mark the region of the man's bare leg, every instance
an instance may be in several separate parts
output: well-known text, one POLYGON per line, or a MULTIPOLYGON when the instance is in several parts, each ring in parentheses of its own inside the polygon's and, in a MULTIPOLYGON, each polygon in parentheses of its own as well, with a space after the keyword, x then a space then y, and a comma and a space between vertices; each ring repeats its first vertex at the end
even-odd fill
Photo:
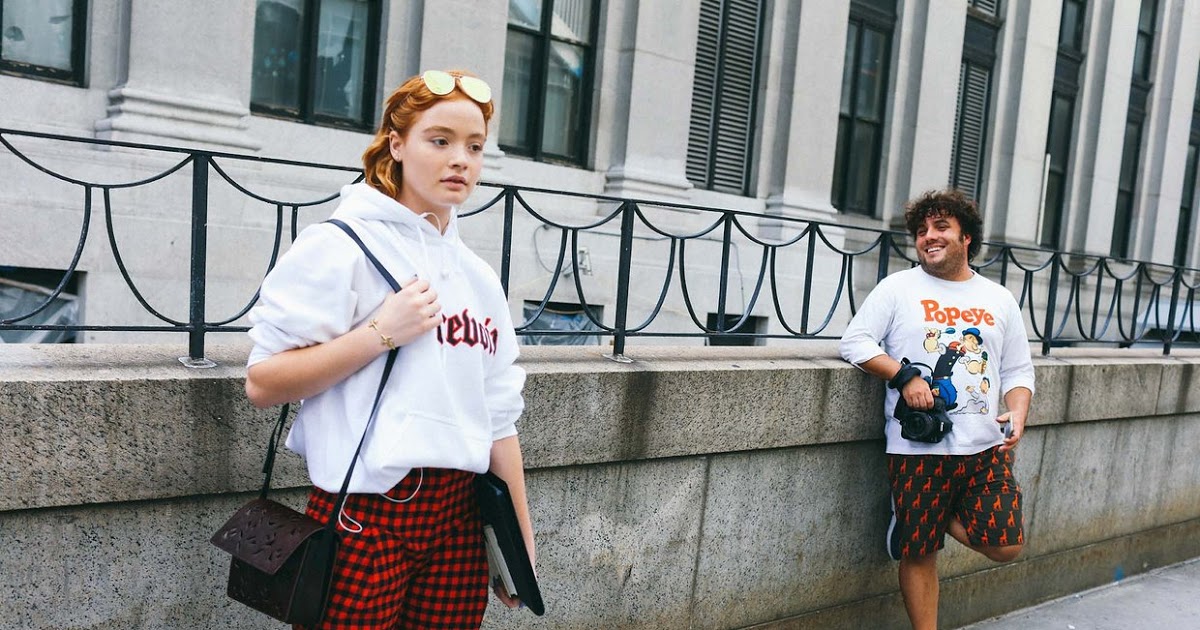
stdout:
POLYGON ((1008 562, 1015 559, 1022 551, 1024 545, 994 546, 977 546, 972 544, 968 538, 965 528, 957 517, 951 517, 947 525, 947 533, 958 542, 972 550, 983 555, 996 562, 1008 562))
POLYGON ((936 630, 937 625, 939 588, 936 563, 937 551, 924 556, 900 559, 899 567, 899 582, 910 621, 914 630, 936 630))

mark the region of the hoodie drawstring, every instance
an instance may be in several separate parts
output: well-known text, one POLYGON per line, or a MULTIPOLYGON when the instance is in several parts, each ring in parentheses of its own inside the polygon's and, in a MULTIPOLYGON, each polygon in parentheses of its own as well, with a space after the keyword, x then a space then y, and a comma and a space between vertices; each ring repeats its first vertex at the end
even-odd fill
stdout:
MULTIPOLYGON (((362 523, 348 515, 345 509, 345 500, 344 498, 338 510, 338 525, 345 531, 349 533, 361 533, 364 529, 362 523)), ((424 472, 424 468, 418 468, 419 478, 417 486, 408 497, 401 499, 395 499, 389 496, 385 493, 377 493, 383 498, 390 502, 401 504, 409 502, 416 497, 423 484, 424 472)))

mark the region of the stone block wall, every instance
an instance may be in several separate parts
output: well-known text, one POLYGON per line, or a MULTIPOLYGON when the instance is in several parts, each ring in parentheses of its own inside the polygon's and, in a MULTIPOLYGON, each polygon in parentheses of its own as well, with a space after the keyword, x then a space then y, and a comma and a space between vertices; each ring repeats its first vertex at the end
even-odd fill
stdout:
MULTIPOLYGON (((490 607, 484 628, 906 628, 893 564, 882 550, 888 513, 879 422, 882 385, 838 359, 833 344, 814 342, 787 348, 632 348, 632 365, 606 360, 597 348, 529 348, 522 362, 529 373, 526 413, 520 423, 548 615, 490 607)), ((0 346, 0 593, 0 628, 281 628, 223 596, 227 558, 206 540, 259 486, 262 454, 275 411, 252 409, 242 394, 245 348, 218 345, 209 352, 219 368, 189 371, 176 361, 182 346, 0 346)), ((999 566, 950 542, 941 557, 944 626, 953 627, 1200 554, 1200 353, 1056 349, 1053 357, 1037 359, 1038 385, 1030 428, 1018 451, 1016 471, 1026 496, 1027 551, 1017 562, 999 566)), ((299 459, 287 454, 276 467, 277 494, 294 507, 302 506, 306 480, 299 459)))

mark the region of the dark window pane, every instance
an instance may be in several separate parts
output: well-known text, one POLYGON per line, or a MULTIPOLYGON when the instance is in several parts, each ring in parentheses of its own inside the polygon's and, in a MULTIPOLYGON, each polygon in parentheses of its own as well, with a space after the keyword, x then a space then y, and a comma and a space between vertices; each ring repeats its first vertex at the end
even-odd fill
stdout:
POLYGON ((852 8, 858 8, 853 5, 861 5, 865 7, 869 7, 889 16, 894 16, 895 10, 896 0, 852 0, 852 8))
POLYGON ((524 150, 532 150, 533 139, 529 137, 530 119, 532 112, 532 94, 534 87, 533 69, 534 70, 537 41, 534 36, 510 30, 507 37, 500 134, 500 143, 524 150))
POLYGON ((1185 164, 1185 170, 1182 196, 1183 204, 1189 208, 1195 208, 1197 187, 1200 186, 1200 181, 1197 177, 1198 173, 1198 153, 1200 153, 1200 145, 1194 143, 1189 144, 1185 164))
POLYGON ((1139 31, 1153 33, 1154 26, 1156 7, 1156 0, 1142 0, 1140 8, 1139 19, 1139 31))
POLYGON ((860 31, 858 23, 851 23, 848 30, 844 56, 843 77, 841 96, 840 114, 847 116, 851 115, 853 104, 853 93, 854 77, 857 67, 858 35, 860 31))
POLYGON ((540 29, 543 6, 542 0, 509 0, 508 7, 508 23, 514 25, 522 26, 534 30, 540 29))
POLYGON ((1043 246, 1054 248, 1058 248, 1060 219, 1064 200, 1062 183, 1064 178, 1061 174, 1050 172, 1047 178, 1045 197, 1045 213, 1043 218, 1040 241, 1043 246))
POLYGON ((1140 149, 1141 126, 1140 122, 1127 122, 1125 130, 1122 159, 1119 177, 1119 188, 1132 193, 1135 184, 1138 156, 1140 149))
POLYGON ((363 105, 362 101, 369 8, 366 0, 324 0, 321 4, 318 37, 314 111, 318 113, 357 120, 362 118, 363 105))
POLYGON ((856 113, 858 117, 877 122, 882 120, 885 95, 884 85, 888 39, 887 35, 872 29, 864 29, 861 56, 859 62, 859 79, 856 113))
POLYGON ((2 40, 0 46, 3 60, 68 71, 72 70, 72 47, 74 22, 72 0, 3 0, 2 40))
POLYGON ((1134 60, 1134 75, 1144 80, 1149 80, 1150 74, 1150 52, 1151 38, 1139 33, 1136 40, 1134 60))
POLYGON ((1052 104, 1048 150, 1051 156, 1051 168, 1059 172, 1065 172, 1069 155, 1069 150, 1072 126, 1073 108, 1073 102, 1069 99, 1055 94, 1052 104))
POLYGON ((1200 183, 1197 179, 1197 163, 1200 146, 1194 143, 1189 145, 1185 164, 1184 185, 1181 208, 1177 225, 1177 232, 1173 262, 1182 267, 1187 259, 1189 244, 1196 241, 1195 235, 1192 224, 1192 218, 1195 213, 1195 200, 1196 188, 1200 183))
POLYGON ((1084 15, 1084 8, 1081 2, 1074 0, 1066 0, 1063 4, 1059 40, 1059 45, 1075 50, 1081 50, 1081 38, 1084 15))
POLYGON ((835 205, 841 208, 845 207, 845 200, 843 195, 846 170, 843 166, 842 161, 849 158, 849 147, 852 125, 846 117, 839 117, 836 155, 838 160, 835 164, 833 179, 833 187, 832 198, 835 205))
POLYGON ((591 43, 591 36, 593 8, 594 0, 554 0, 551 27, 551 34, 555 37, 585 44, 591 43))
POLYGON ((853 131, 850 161, 847 165, 846 184, 847 205, 849 209, 868 213, 872 211, 872 200, 874 192, 874 171, 877 160, 875 148, 877 143, 877 131, 875 125, 856 123, 853 131))
POLYGON ((551 45, 545 97, 545 108, 543 114, 543 126, 542 149, 546 152, 563 156, 573 155, 576 149, 581 119, 582 85, 585 51, 582 47, 556 42, 551 45))
POLYGON ((258 0, 256 14, 251 99, 253 103, 296 111, 300 110, 300 80, 303 33, 303 0, 258 0))
POLYGON ((1128 192, 1118 190, 1111 251, 1111 256, 1124 257, 1129 256, 1129 241, 1132 218, 1132 195, 1128 192))

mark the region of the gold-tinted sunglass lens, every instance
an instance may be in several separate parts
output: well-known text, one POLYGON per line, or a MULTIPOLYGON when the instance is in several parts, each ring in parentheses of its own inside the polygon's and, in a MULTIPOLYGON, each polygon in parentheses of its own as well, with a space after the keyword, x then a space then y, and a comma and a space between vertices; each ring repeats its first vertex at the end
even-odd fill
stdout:
POLYGON ((455 86, 455 78, 447 72, 430 70, 423 73, 422 78, 427 88, 434 94, 440 96, 446 95, 453 91, 455 86))
POLYGON ((489 85, 481 79, 467 76, 457 77, 443 71, 431 70, 423 73, 422 78, 427 88, 434 94, 438 96, 444 96, 449 94, 454 90, 456 80, 464 93, 472 99, 480 103, 488 103, 491 99, 491 90, 489 85))
POLYGON ((458 82, 464 93, 474 100, 480 103, 488 103, 492 98, 490 86, 482 80, 474 77, 463 76, 458 78, 458 82))

